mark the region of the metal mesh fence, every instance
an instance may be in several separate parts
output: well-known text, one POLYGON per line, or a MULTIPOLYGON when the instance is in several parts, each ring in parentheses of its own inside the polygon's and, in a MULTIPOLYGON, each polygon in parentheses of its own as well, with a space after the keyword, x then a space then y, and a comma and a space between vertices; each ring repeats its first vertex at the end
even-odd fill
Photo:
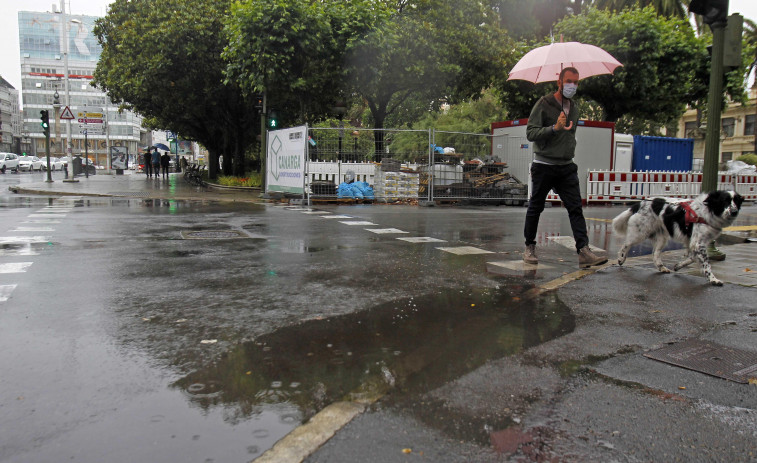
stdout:
POLYGON ((483 202, 501 204, 523 204, 527 198, 526 186, 521 184, 507 172, 508 164, 492 153, 492 135, 430 130, 369 129, 345 127, 341 128, 309 128, 307 144, 307 168, 308 190, 311 199, 343 199, 384 202, 445 201, 483 202))

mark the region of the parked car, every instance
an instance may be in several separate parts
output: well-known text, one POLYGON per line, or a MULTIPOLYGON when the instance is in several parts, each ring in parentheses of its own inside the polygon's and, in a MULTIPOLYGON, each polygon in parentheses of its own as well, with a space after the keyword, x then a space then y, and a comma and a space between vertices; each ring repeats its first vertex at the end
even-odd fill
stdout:
POLYGON ((19 158, 18 169, 22 171, 42 171, 43 160, 35 156, 30 156, 26 155, 19 158))
POLYGON ((19 166, 19 156, 13 153, 0 152, 0 172, 5 173, 7 169, 17 173, 19 166))
MULTIPOLYGON (((63 170, 64 164, 65 164, 60 158, 54 157, 50 157, 50 167, 51 171, 62 170, 63 170)), ((47 170, 47 162, 45 158, 41 159, 43 160, 42 170, 47 170)))

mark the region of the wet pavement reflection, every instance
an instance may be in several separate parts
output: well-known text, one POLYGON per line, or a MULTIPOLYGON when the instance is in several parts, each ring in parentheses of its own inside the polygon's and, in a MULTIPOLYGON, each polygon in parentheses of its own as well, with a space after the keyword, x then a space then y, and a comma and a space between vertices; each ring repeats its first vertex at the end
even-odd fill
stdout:
MULTIPOLYGON (((175 382, 173 386, 183 391, 192 403, 202 408, 229 407, 235 411, 227 413, 235 419, 257 415, 263 410, 280 410, 275 422, 299 424, 330 403, 341 400, 371 400, 387 394, 406 398, 427 392, 475 369, 489 360, 509 355, 572 331, 576 322, 568 308, 552 295, 528 301, 496 289, 475 289, 471 290, 445 290, 438 293, 395 301, 360 312, 330 318, 310 320, 295 326, 286 327, 231 349, 213 366, 194 372, 175 382)), ((446 427, 464 430, 464 426, 450 425, 448 416, 446 427)), ((483 427, 476 427, 477 434, 483 427)))

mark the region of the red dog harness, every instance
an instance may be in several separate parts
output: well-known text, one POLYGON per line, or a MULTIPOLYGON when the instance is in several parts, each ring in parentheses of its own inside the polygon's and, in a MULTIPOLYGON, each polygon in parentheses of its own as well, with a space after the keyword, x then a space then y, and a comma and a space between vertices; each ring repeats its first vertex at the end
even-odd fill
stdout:
POLYGON ((685 223, 687 226, 694 223, 707 223, 703 218, 699 217, 696 213, 691 207, 691 201, 686 201, 684 202, 680 202, 681 207, 685 210, 685 223))

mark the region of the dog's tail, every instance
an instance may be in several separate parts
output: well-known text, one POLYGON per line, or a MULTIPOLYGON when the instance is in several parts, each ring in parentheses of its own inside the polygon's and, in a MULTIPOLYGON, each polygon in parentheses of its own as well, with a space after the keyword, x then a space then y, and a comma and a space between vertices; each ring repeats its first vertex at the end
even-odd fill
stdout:
POLYGON ((617 234, 625 235, 627 231, 629 219, 635 213, 630 209, 628 209, 622 213, 615 218, 614 218, 612 223, 613 229, 617 234))

